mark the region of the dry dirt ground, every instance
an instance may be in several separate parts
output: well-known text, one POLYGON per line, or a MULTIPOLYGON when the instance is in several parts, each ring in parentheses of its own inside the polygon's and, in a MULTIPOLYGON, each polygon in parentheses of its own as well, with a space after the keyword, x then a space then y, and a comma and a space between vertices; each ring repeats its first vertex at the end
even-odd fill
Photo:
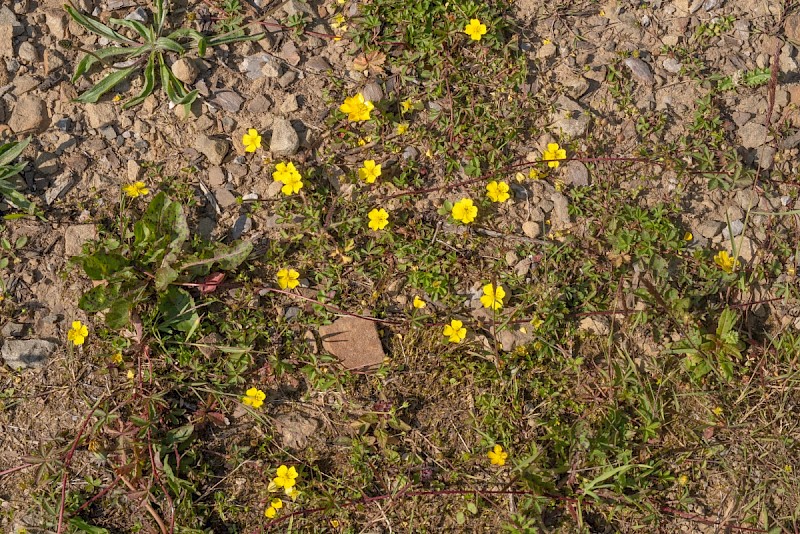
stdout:
MULTIPOLYGON (((171 105, 159 88, 137 108, 124 110, 114 96, 137 89, 123 84, 94 105, 72 101, 91 85, 91 78, 69 81, 82 49, 93 50, 99 40, 69 19, 60 0, 3 0, 0 10, 0 134, 10 139, 33 136, 22 158, 31 162, 19 179, 21 190, 39 206, 42 216, 0 222, 0 234, 12 244, 26 236, 25 246, 1 252, 12 261, 1 271, 0 340, 39 339, 56 343, 45 359, 20 369, 0 368, 0 472, 70 444, 96 400, 116 394, 126 370, 110 363, 106 350, 69 348, 65 336, 73 320, 93 326, 97 318, 78 309, 77 301, 92 283, 68 260, 116 218, 121 186, 139 180, 194 201, 187 213, 192 232, 209 240, 248 239, 263 250, 287 231, 278 218, 279 192, 266 169, 278 152, 307 167, 328 160, 334 136, 326 120, 344 96, 360 91, 376 102, 396 100, 403 80, 391 71, 374 76, 353 70, 353 59, 363 50, 350 39, 333 40, 337 13, 356 18, 362 1, 256 2, 242 11, 247 15, 272 10, 264 39, 215 48, 203 58, 192 57, 197 70, 186 85, 200 92, 190 111, 171 105), (255 157, 246 153, 240 139, 252 127, 264 136, 264 149, 255 157), (297 35, 277 27, 297 12, 304 13, 311 33, 297 35)), ((709 189, 707 177, 685 183, 668 166, 649 168, 653 178, 631 179, 623 187, 644 191, 645 206, 671 199, 676 188, 697 188, 682 197, 681 226, 693 234, 692 247, 732 250, 731 231, 743 263, 759 262, 783 236, 794 235, 795 216, 772 218, 764 214, 796 209, 800 128, 800 17, 792 3, 763 0, 672 0, 564 3, 522 0, 509 7, 510 35, 531 66, 527 94, 547 101, 542 135, 522 139, 513 147, 522 162, 552 140, 571 140, 573 152, 584 156, 637 157, 642 146, 667 146, 696 128, 709 128, 724 138, 720 151, 732 150, 749 169, 761 173, 761 185, 709 189), (705 96, 713 75, 730 76, 735 89, 719 92, 704 119, 716 123, 698 126, 698 100, 705 96), (740 78, 759 69, 768 81, 776 61, 777 85, 763 81, 747 86, 740 78)), ((568 212, 567 199, 549 182, 529 184, 525 207, 506 207, 499 214, 513 235, 535 239, 551 232, 586 233, 580 218, 568 212)), ((7 532, 38 532, 52 510, 43 510, 32 468, 0 478, 0 525, 7 532)), ((712 519, 743 520, 721 480, 710 480, 696 511, 712 519)), ((581 188, 609 179, 616 167, 576 161, 562 165, 560 177, 567 187, 581 188)), ((142 7, 149 18, 151 5, 143 0, 74 0, 75 7, 104 19, 125 16, 142 7)), ((443 411, 449 402, 457 411, 458 399, 441 399, 441 404, 422 406, 413 421, 421 435, 443 425, 462 427, 443 411)), ((340 433, 330 428, 328 408, 341 400, 320 393, 311 403, 322 447, 340 433)), ((774 324, 775 331, 793 326, 783 303, 755 307, 751 321, 774 324)), ((92 454, 82 442, 73 460, 72 485, 92 474, 92 454)), ((716 532, 716 527, 677 518, 659 527, 662 532, 716 532)), ((260 435, 231 414, 233 427, 216 437, 218 443, 239 436, 256 442, 260 435)), ((175 2, 171 16, 175 21, 218 2, 175 2)), ((424 160, 427 146, 409 142, 395 160, 424 160)), ((443 198, 437 191, 413 205, 421 213, 433 213, 443 198)), ((742 292, 742 301, 773 298, 772 288, 752 286, 742 292)), ((233 475, 224 484, 231 496, 245 495, 247 478, 233 475)), ((114 532, 134 531, 125 517, 104 517, 104 524, 114 532)), ((412 399, 419 384, 408 376, 398 388, 412 399)), ((641 338, 639 350, 661 351, 657 343, 641 338)), ((340 163, 361 161, 357 148, 340 163)), ((0 203, 0 213, 14 212, 10 205, 0 203)), ((588 321, 583 329, 608 328, 588 321)), ((521 258, 504 256, 512 268, 521 258)), ((589 530, 613 532, 597 523, 589 530)), ((437 513, 430 503, 418 512, 437 513)), ((794 279, 784 273, 780 281, 791 285, 794 279)), ((131 507, 149 525, 146 512, 131 507)), ((443 100, 422 103, 426 110, 443 100)), ((433 389, 440 382, 426 374, 433 389)))

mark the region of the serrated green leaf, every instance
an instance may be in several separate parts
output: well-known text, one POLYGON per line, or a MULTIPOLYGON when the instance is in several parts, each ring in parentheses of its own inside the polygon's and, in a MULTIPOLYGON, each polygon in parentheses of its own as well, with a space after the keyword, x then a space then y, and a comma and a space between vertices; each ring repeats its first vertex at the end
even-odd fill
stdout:
POLYGON ((110 74, 92 88, 88 90, 74 100, 77 102, 88 103, 96 103, 100 97, 124 80, 138 68, 137 66, 131 66, 117 71, 110 74))
POLYGON ((103 311, 111 307, 112 303, 119 297, 120 284, 110 284, 108 285, 99 285, 95 287, 83 294, 78 303, 79 308, 87 312, 92 313, 103 311))
POLYGON ((128 299, 123 297, 118 299, 111 303, 110 308, 105 317, 105 321, 108 327, 117 330, 127 327, 130 323, 131 318, 132 302, 128 299))

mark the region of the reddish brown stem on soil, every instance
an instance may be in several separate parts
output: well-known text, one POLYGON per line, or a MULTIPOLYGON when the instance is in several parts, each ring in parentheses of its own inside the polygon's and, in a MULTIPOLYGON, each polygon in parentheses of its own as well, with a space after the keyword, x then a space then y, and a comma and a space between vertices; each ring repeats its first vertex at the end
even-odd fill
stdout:
POLYGON ((37 464, 23 464, 0 472, 0 477, 4 476, 23 469, 33 466, 37 464))
POLYGON ((63 527, 63 522, 65 510, 66 489, 68 478, 68 469, 81 438, 97 407, 105 398, 105 394, 96 401, 80 426, 78 433, 64 459, 64 473, 62 478, 61 491, 61 500, 59 510, 59 515, 57 529, 57 534, 61 534, 63 527))
POLYGON ((112 482, 101 491, 88 500, 84 503, 76 510, 75 514, 77 514, 89 506, 94 502, 103 497, 119 483, 121 479, 118 475, 112 482))
POLYGON ((266 291, 286 295, 298 299, 320 305, 332 312, 346 316, 354 317, 378 323, 386 324, 401 325, 405 323, 363 315, 346 311, 334 306, 302 295, 279 289, 264 287, 257 290, 258 291, 266 291))

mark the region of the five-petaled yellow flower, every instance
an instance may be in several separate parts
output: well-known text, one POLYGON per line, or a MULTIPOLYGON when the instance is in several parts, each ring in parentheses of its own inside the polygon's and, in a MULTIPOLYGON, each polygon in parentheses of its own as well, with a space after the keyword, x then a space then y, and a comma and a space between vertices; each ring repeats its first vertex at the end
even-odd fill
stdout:
POLYGON ((250 128, 247 133, 243 135, 242 140, 246 152, 255 152, 259 148, 261 148, 261 141, 262 139, 257 130, 250 128))
POLYGON ((548 166, 551 168, 557 168, 560 164, 559 160, 566 158, 566 153, 565 149, 560 148, 559 143, 549 143, 546 150, 543 153, 542 159, 548 162, 548 166))
POLYGON ((463 322, 459 320, 453 319, 449 325, 445 325, 443 331, 443 335, 447 337, 449 342, 454 343, 460 343, 466 336, 467 330, 463 326, 463 322))
POLYGON ((264 392, 254 387, 247 390, 245 395, 242 399, 242 403, 252 407, 257 408, 261 407, 266 396, 264 392))
POLYGON ((465 26, 464 33, 470 36, 471 39, 477 41, 481 40, 481 37, 487 33, 487 29, 486 25, 482 24, 479 19, 470 19, 469 24, 465 26))
POLYGON ((370 120, 370 112, 375 108, 371 101, 366 101, 361 93, 358 93, 352 97, 347 97, 339 109, 344 113, 348 115, 348 120, 351 122, 365 121, 370 120))
POLYGON ((506 182, 491 181, 486 186, 488 198, 493 202, 504 202, 510 198, 509 192, 509 186, 506 182))
POLYGON ((493 451, 489 451, 487 455, 490 460, 492 465, 502 466, 505 465, 506 460, 508 457, 508 453, 504 452, 501 445, 498 444, 494 446, 493 451))
POLYGON ((275 170, 272 175, 274 181, 278 181, 284 184, 281 190, 283 194, 288 195, 299 192, 304 185, 300 174, 291 162, 287 163, 278 163, 275 170))
POLYGON ((408 131, 409 125, 409 124, 405 122, 397 125, 396 131, 398 135, 402 135, 406 133, 408 131))
POLYGON ((385 209, 381 208, 371 210, 368 215, 370 221, 368 225, 371 230, 377 231, 381 230, 387 226, 389 214, 385 209))
POLYGON ((413 307, 417 309, 422 309, 426 307, 427 306, 426 302, 419 297, 420 296, 415 296, 413 300, 413 307))
POLYGON ((88 337, 88 328, 79 321, 73 321, 70 329, 67 334, 67 339, 73 343, 76 346, 84 344, 86 337, 88 337))
POLYGON ((277 514, 277 510, 273 507, 271 506, 266 508, 264 514, 267 518, 271 519, 274 518, 277 514))
POLYGON ((286 496, 287 496, 294 502, 300 494, 296 487, 293 487, 289 488, 285 488, 284 492, 286 496))
POLYGON ((362 167, 358 171, 359 178, 370 184, 375 182, 375 181, 381 174, 382 170, 380 164, 376 164, 375 160, 364 160, 362 167))
POLYGON ((144 182, 140 181, 136 181, 136 182, 123 186, 123 190, 126 195, 131 198, 135 198, 149 194, 149 190, 144 182))
POLYGON ((473 222, 477 216, 478 211, 472 200, 468 198, 464 198, 454 204, 451 213, 452 217, 456 220, 466 224, 473 222))
POLYGON ((278 271, 276 278, 281 289, 293 289, 299 285, 299 273, 295 269, 289 268, 285 268, 278 271))
POLYGON ((485 308, 489 308, 497 310, 503 307, 503 300, 506 295, 506 293, 503 287, 499 285, 495 287, 492 283, 490 283, 483 286, 483 291, 484 295, 480 298, 480 301, 485 308))
POLYGON ((121 364, 123 361, 123 356, 121 352, 115 352, 111 357, 111 359, 112 363, 117 364, 121 364))
POLYGON ((283 488, 287 490, 295 486, 298 474, 294 466, 289 467, 282 465, 277 469, 276 476, 272 482, 278 487, 283 488))
POLYGON ((405 100, 400 103, 402 113, 406 113, 412 110, 413 108, 413 102, 409 99, 405 100))
POLYGON ((739 261, 729 255, 728 252, 723 250, 714 256, 714 261, 723 271, 727 273, 732 273, 739 265, 739 261))

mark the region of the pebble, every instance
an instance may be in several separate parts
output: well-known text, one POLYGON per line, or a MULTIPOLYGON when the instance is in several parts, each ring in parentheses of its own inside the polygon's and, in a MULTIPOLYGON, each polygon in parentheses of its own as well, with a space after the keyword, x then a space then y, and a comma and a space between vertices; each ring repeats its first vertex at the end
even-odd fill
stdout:
POLYGON ((267 54, 258 54, 245 57, 239 67, 239 71, 245 74, 248 79, 254 80, 265 76, 269 78, 278 78, 281 74, 281 65, 278 60, 267 54))
POLYGON ((383 91, 378 83, 373 81, 365 85, 361 91, 362 94, 365 100, 373 102, 378 102, 383 99, 384 95, 383 91))
POLYGON ((203 135, 201 135, 196 138, 194 148, 204 155, 205 155, 211 165, 220 165, 223 161, 230 147, 229 143, 226 139, 213 138, 203 135))
POLYGON ((288 63, 293 66, 297 66, 300 62, 301 59, 298 51, 296 46, 292 40, 288 40, 284 42, 278 55, 288 63))
POLYGON ((171 69, 176 78, 185 84, 193 84, 196 80, 199 73, 199 69, 194 61, 190 58, 183 57, 174 62, 171 69))
POLYGON ((629 57, 622 62, 630 69, 633 76, 636 80, 646 84, 653 84, 655 81, 653 74, 648 64, 641 59, 629 57))
MULTIPOLYGON (((136 22, 147 23, 148 19, 148 14, 146 10, 140 6, 135 9, 125 17, 125 20, 136 21, 136 22)), ((191 83, 190 81, 186 83, 191 83)))
POLYGON ((791 41, 800 46, 800 12, 797 11, 786 17, 784 23, 784 28, 785 36, 791 41))
POLYGON ((566 196, 559 192, 555 192, 550 196, 553 203, 553 211, 551 217, 552 226, 554 230, 560 230, 569 226, 571 222, 568 210, 568 200, 566 196))
POLYGON ((42 99, 36 96, 27 94, 21 97, 17 102, 12 112, 8 125, 14 133, 20 133, 31 132, 36 133, 46 128, 49 123, 49 118, 46 105, 42 99))
POLYGON ((216 188, 220 187, 225 184, 226 178, 225 173, 221 167, 217 166, 213 166, 208 169, 208 181, 210 186, 216 188))
POLYGON ((65 249, 64 252, 66 258, 81 254, 83 245, 87 242, 98 238, 97 227, 93 224, 75 224, 67 227, 65 231, 64 238, 65 249))
POLYGON ((739 129, 739 135, 742 141, 742 146, 745 148, 755 148, 761 146, 767 142, 771 141, 772 137, 768 135, 768 129, 763 125, 755 121, 750 121, 740 128, 739 129))
POLYGON ((541 46, 537 52, 536 57, 540 59, 545 59, 553 56, 556 54, 557 50, 556 46, 552 43, 548 43, 541 46))
POLYGON ((63 118, 58 120, 55 124, 58 129, 63 132, 69 132, 73 127, 73 121, 69 118, 63 118))
POLYGON ((135 159, 129 159, 127 163, 127 177, 129 182, 134 182, 139 181, 143 174, 143 169, 135 159))
POLYGON ((697 231, 703 238, 711 239, 720 234, 723 229, 726 225, 723 223, 716 221, 704 221, 698 227, 697 231))
POLYGON ((0 354, 8 366, 16 370, 28 368, 42 368, 58 347, 57 343, 39 339, 21 340, 7 339, 0 350, 0 354))
POLYGON ((223 187, 224 188, 219 188, 214 191, 214 196, 217 202, 222 209, 226 209, 232 205, 236 204, 236 196, 231 193, 231 191, 223 187))
POLYGON ((297 96, 293 94, 288 94, 281 105, 280 111, 285 114, 291 113, 297 111, 299 107, 297 96))
POLYGON ((678 74, 682 68, 682 64, 674 58, 669 57, 665 59, 662 63, 663 68, 668 72, 674 74, 678 74))
POLYGON ((256 95, 247 105, 247 110, 254 114, 263 114, 269 111, 272 107, 272 103, 269 98, 264 95, 256 95))
POLYGON ((320 326, 319 331, 324 350, 339 358, 344 368, 349 370, 358 369, 368 370, 373 369, 382 363, 385 357, 375 322, 355 317, 345 316, 338 319, 329 325, 320 326))
POLYGON ((252 220, 247 214, 243 214, 238 217, 233 226, 231 232, 231 239, 234 240, 239 239, 243 234, 248 232, 252 227, 252 220))
POLYGON ((13 39, 14 35, 14 29, 12 25, 0 24, 0 57, 12 58, 14 55, 13 39))
POLYGON ((575 186, 589 186, 589 175, 588 170, 582 162, 576 161, 570 161, 562 164, 564 177, 566 183, 575 186))
POLYGON ((59 40, 65 39, 67 36, 67 31, 69 19, 65 10, 58 8, 48 9, 45 12, 45 22, 52 36, 59 40))
POLYGON ((534 221, 527 221, 522 224, 522 230, 525 235, 530 238, 539 238, 541 235, 541 228, 540 224, 534 221))
POLYGON ((22 60, 27 63, 34 63, 38 61, 38 54, 34 45, 28 41, 23 41, 18 48, 18 57, 22 60))
POLYGON ((314 56, 306 61, 304 66, 309 72, 316 73, 323 73, 332 69, 328 61, 324 58, 320 56, 314 56))
POLYGON ((735 237, 740 235, 744 228, 744 224, 741 219, 737 219, 730 222, 730 227, 726 224, 722 231, 722 238, 726 240, 730 239, 731 235, 735 237))
POLYGON ((217 93, 215 97, 211 102, 222 109, 231 113, 235 113, 239 111, 245 99, 233 91, 222 91, 217 93))
POLYGON ((299 136, 288 119, 274 119, 272 135, 270 142, 270 152, 276 156, 290 156, 296 153, 300 145, 299 136))
POLYGON ((112 104, 108 103, 100 103, 96 104, 88 104, 84 106, 85 114, 89 128, 97 129, 115 121, 117 117, 117 112, 112 104))

